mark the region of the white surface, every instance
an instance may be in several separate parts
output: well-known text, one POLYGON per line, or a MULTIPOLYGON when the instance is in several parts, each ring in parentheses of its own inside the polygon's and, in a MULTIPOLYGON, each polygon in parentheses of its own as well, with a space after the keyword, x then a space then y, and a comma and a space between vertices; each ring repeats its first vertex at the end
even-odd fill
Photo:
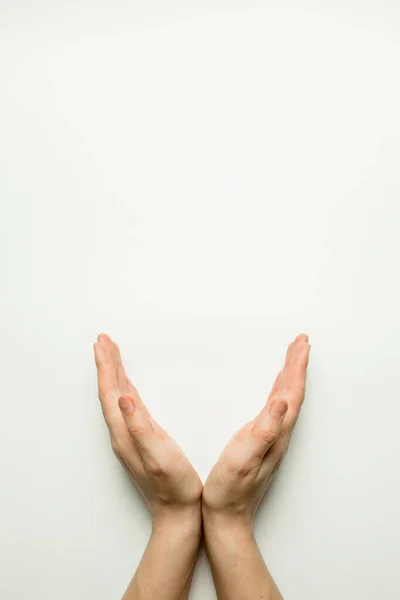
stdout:
MULTIPOLYGON (((107 600, 120 597, 139 561, 149 533, 150 521, 144 506, 113 457, 97 399, 92 346, 98 332, 105 331, 119 342, 129 373, 156 418, 181 444, 204 479, 232 432, 259 411, 283 359, 287 343, 299 332, 308 332, 312 345, 306 402, 288 456, 257 518, 257 537, 268 564, 287 600, 394 600, 400 597, 399 554, 399 313, 400 15, 398 2, 270 3, 243 2, 78 2, 0 2, 1 315, 2 319, 0 453, 0 597, 4 600, 107 600)), ((192 589, 193 599, 215 598, 208 567, 202 554, 192 589)))

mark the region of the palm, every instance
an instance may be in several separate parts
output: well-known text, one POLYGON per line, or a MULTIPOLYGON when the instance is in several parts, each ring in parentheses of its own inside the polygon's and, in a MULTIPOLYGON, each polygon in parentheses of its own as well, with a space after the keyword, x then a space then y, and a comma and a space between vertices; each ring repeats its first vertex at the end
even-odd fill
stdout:
POLYGON ((153 420, 134 386, 126 374, 118 345, 106 334, 100 334, 95 345, 95 357, 98 374, 98 390, 104 417, 109 428, 112 445, 116 455, 124 467, 132 477, 146 498, 151 502, 153 498, 163 498, 166 502, 171 500, 180 502, 191 501, 193 496, 198 496, 202 486, 198 475, 185 455, 173 439, 153 420), (147 426, 151 435, 151 454, 145 462, 127 428, 118 404, 120 396, 130 396, 141 409, 146 418, 147 426))
POLYGON ((217 510, 228 506, 243 507, 249 505, 255 508, 276 471, 286 452, 292 430, 298 417, 305 393, 306 372, 310 347, 307 334, 300 334, 288 347, 284 365, 275 380, 266 404, 257 417, 248 423, 237 432, 227 445, 211 472, 204 486, 203 499, 206 504, 217 510), (277 438, 263 457, 245 456, 246 441, 260 421, 271 403, 279 399, 287 401, 288 408, 277 438))

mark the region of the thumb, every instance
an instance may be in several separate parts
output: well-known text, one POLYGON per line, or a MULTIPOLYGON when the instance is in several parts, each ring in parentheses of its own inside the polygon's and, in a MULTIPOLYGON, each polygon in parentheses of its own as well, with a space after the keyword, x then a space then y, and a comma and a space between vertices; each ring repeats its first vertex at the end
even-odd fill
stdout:
POLYGON ((282 399, 274 399, 270 402, 268 402, 255 421, 254 427, 252 432, 253 438, 255 438, 257 450, 257 453, 262 459, 277 439, 281 430, 283 421, 288 409, 288 404, 286 400, 282 399))
POLYGON ((154 437, 154 432, 150 420, 150 416, 147 410, 144 406, 142 402, 138 402, 136 398, 134 398, 130 395, 124 395, 119 398, 118 404, 125 422, 128 431, 141 455, 148 454, 150 450, 150 446, 154 437))

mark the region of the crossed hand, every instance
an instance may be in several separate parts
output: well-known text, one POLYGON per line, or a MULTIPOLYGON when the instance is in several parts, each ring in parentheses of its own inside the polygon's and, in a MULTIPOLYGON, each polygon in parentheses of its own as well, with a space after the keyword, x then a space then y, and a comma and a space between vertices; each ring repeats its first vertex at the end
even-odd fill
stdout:
POLYGON ((257 507, 281 462, 288 448, 290 437, 304 399, 306 376, 310 347, 307 334, 299 334, 288 347, 284 365, 276 378, 266 403, 257 416, 241 428, 228 443, 208 476, 204 488, 197 473, 181 449, 162 427, 153 419, 137 391, 125 372, 118 345, 106 334, 100 334, 94 347, 98 378, 98 390, 104 417, 109 429, 113 451, 141 492, 152 514, 154 528, 173 518, 181 519, 184 514, 201 516, 201 509, 208 520, 215 518, 252 524, 257 507))

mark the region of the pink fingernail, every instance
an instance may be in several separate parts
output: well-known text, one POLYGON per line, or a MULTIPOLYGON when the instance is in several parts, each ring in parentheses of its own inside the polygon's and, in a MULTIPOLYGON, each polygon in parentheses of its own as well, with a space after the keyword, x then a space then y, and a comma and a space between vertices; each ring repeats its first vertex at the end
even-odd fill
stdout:
POLYGON ((131 398, 127 396, 123 397, 119 397, 119 406, 122 412, 127 415, 132 414, 134 410, 134 406, 133 402, 131 398))

